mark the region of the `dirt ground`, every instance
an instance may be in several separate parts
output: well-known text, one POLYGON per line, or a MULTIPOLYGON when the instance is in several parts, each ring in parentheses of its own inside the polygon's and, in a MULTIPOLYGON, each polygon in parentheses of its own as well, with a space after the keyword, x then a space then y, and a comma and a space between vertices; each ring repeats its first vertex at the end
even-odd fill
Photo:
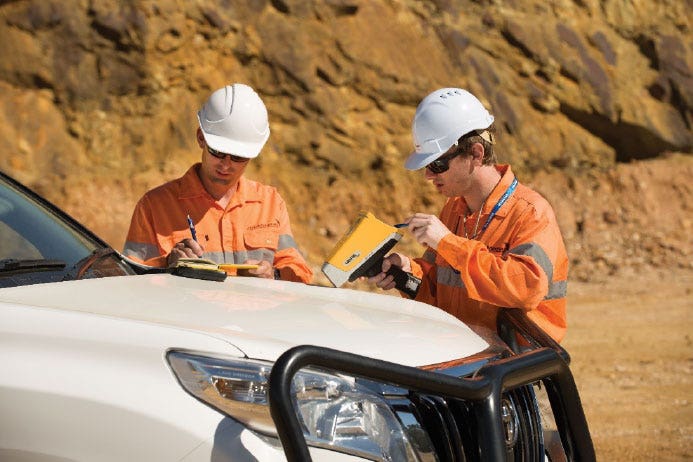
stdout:
POLYGON ((563 344, 571 356, 571 366, 582 400, 598 459, 602 461, 672 461, 693 460, 693 324, 690 317, 693 304, 693 274, 689 269, 670 274, 657 273, 636 277, 614 279, 601 283, 574 282, 569 285, 569 330, 563 344))

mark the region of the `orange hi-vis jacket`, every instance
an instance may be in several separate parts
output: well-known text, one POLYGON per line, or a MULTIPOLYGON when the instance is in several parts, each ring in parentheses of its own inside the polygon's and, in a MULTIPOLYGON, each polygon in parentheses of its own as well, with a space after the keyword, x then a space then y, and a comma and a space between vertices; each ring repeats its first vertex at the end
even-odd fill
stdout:
POLYGON ((495 330, 499 307, 520 308, 526 311, 529 317, 558 342, 564 337, 566 329, 566 302, 568 259, 561 233, 551 206, 540 194, 519 183, 511 187, 515 177, 508 165, 496 165, 503 177, 488 198, 482 210, 468 217, 466 221, 467 233, 471 237, 480 212, 479 227, 486 222, 494 207, 509 189, 511 193, 497 211, 484 231, 479 233, 475 240, 465 238, 465 215, 468 209, 462 197, 449 198, 443 208, 439 218, 454 233, 443 237, 435 251, 429 248, 422 257, 412 261, 412 270, 422 281, 416 300, 435 305, 470 325, 479 325, 495 330))
POLYGON ((146 193, 138 202, 133 213, 123 252, 125 256, 135 261, 152 266, 163 267, 167 265, 166 258, 176 244, 186 238, 192 238, 186 216, 190 215, 195 227, 197 239, 204 249, 202 257, 220 263, 243 263, 249 260, 266 260, 279 270, 282 279, 309 283, 312 278, 312 272, 301 255, 293 238, 286 204, 275 188, 241 177, 236 191, 225 210, 210 196, 201 183, 197 173, 200 164, 195 164, 182 177, 162 185, 146 193))

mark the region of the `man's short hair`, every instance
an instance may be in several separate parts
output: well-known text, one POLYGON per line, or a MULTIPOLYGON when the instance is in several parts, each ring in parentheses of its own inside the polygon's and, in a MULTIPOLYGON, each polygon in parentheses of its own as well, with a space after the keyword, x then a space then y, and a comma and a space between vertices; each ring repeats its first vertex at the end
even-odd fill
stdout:
POLYGON ((474 143, 480 143, 484 148, 484 156, 482 160, 482 165, 493 165, 497 162, 493 146, 495 142, 494 138, 495 126, 493 123, 489 128, 481 130, 475 130, 464 135, 458 139, 458 148, 464 152, 468 153, 474 143))

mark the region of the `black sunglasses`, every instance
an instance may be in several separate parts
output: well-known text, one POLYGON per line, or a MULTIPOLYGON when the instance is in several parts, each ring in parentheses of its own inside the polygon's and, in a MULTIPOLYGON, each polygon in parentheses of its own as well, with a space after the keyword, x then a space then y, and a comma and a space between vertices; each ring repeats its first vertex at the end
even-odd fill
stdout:
POLYGON ((462 152, 459 148, 453 152, 437 159, 429 163, 426 167, 429 171, 435 174, 440 174, 446 172, 449 168, 449 164, 451 160, 462 153, 462 152))
POLYGON ((231 161, 239 163, 243 162, 247 162, 250 158, 243 157, 221 152, 213 149, 207 144, 207 149, 210 154, 214 157, 221 160, 228 156, 231 161))

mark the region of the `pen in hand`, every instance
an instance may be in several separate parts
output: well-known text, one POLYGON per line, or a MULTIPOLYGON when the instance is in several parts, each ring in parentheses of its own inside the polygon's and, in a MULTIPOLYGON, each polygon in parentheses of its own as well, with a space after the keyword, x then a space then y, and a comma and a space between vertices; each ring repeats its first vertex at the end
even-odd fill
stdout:
POLYGON ((409 223, 400 223, 393 225, 396 228, 403 228, 409 226, 409 223))
POLYGON ((187 219, 192 238, 195 242, 197 242, 197 238, 196 231, 194 225, 194 224, 191 218, 188 213, 187 218, 187 219))

